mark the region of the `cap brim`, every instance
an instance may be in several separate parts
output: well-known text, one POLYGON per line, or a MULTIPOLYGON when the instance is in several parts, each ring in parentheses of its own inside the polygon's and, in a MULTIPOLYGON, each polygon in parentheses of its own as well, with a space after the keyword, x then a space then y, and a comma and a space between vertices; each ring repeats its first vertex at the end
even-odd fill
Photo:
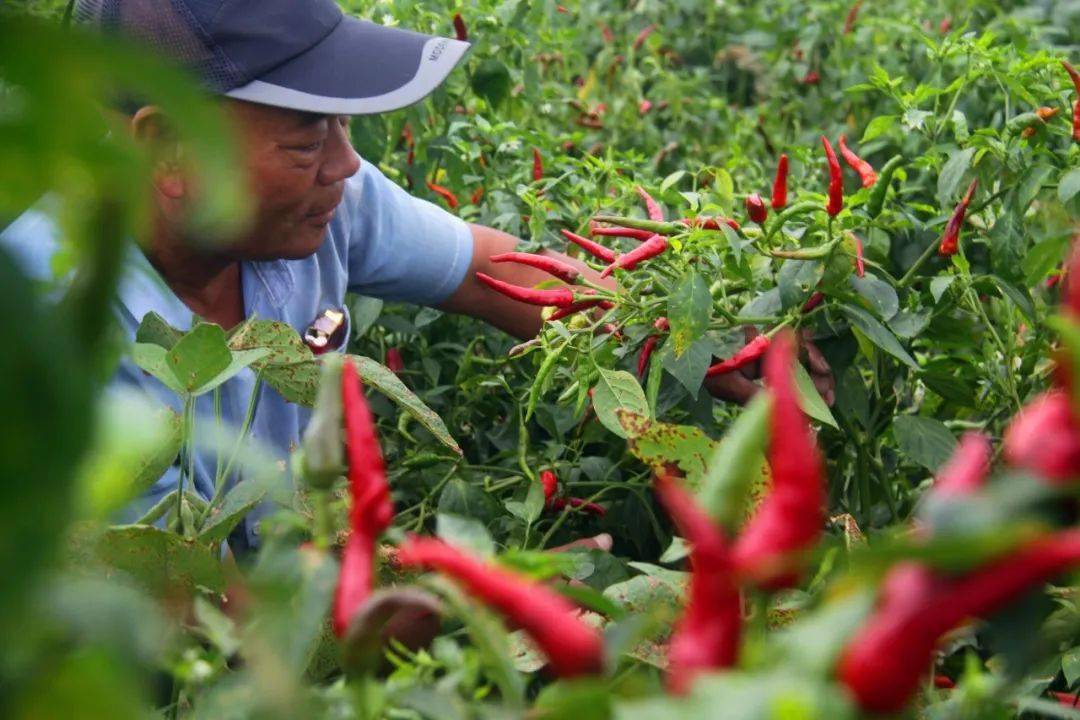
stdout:
POLYGON ((398 109, 417 103, 439 86, 462 58, 470 43, 388 27, 346 16, 324 39, 309 49, 247 84, 226 93, 229 97, 257 103, 318 113, 356 115, 379 113, 398 109))

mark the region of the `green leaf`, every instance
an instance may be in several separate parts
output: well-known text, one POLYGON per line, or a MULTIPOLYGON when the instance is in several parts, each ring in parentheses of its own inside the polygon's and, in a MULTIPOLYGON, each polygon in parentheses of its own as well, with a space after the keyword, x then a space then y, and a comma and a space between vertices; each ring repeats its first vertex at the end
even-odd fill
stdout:
POLYGON ((1061 667, 1067 684, 1072 688, 1080 678, 1080 645, 1070 649, 1063 654, 1061 660, 1061 667))
POLYGON ((633 375, 624 371, 614 371, 600 368, 593 401, 598 420, 609 430, 620 437, 629 437, 621 424, 617 411, 621 408, 647 417, 649 413, 649 407, 644 392, 633 375))
POLYGON ((1074 168, 1069 171, 1060 179, 1058 187, 1058 198, 1063 204, 1068 202, 1080 192, 1080 168, 1074 168))
POLYGON ((477 518, 441 512, 436 515, 436 533, 440 538, 453 545, 483 558, 489 558, 494 557, 496 550, 495 543, 485 525, 477 518))
POLYGON ((864 144, 892 130, 892 128, 897 124, 898 116, 886 115, 876 117, 868 123, 859 144, 864 144))
POLYGON ((1026 289, 1021 289, 999 277, 995 275, 986 276, 997 285, 1004 296, 1013 302, 1016 306, 1026 317, 1029 321, 1033 323, 1037 322, 1035 314, 1035 310, 1033 302, 1026 289))
POLYGON ((91 532, 75 533, 74 542, 76 561, 74 566, 92 573, 96 560, 127 574, 146 590, 158 597, 190 596, 199 585, 217 592, 224 589, 224 580, 218 553, 211 545, 198 541, 185 539, 177 534, 151 526, 130 525, 109 528, 98 534, 91 532))
POLYGON ((665 177, 660 186, 660 193, 663 194, 682 179, 686 174, 686 170, 678 170, 665 177))
POLYGON ((891 285, 872 275, 868 274, 861 278, 854 275, 850 277, 851 284, 857 293, 867 301, 876 315, 886 322, 895 316, 899 309, 899 301, 896 291, 891 285))
POLYGON ((140 392, 121 390, 103 396, 101 414, 93 449, 82 465, 78 475, 79 505, 84 516, 103 520, 148 490, 172 464, 179 452, 183 437, 181 417, 170 408, 158 405, 140 392))
POLYGON ((358 373, 363 381, 388 397, 402 407, 444 445, 459 455, 463 452, 439 416, 404 385, 397 375, 381 364, 369 358, 361 356, 350 356, 356 364, 358 373))
POLYGON ((771 409, 771 396, 767 393, 758 393, 747 405, 728 429, 723 438, 708 457, 706 470, 702 478, 698 495, 702 506, 716 519, 729 527, 735 527, 745 516, 751 489, 761 482, 765 459, 764 455, 769 429, 768 423, 771 409))
POLYGON ((703 380, 713 354, 713 343, 707 338, 702 338, 695 341, 681 357, 676 357, 675 353, 665 344, 653 362, 659 360, 663 367, 695 398, 701 389, 703 380))
POLYGON ((674 465, 684 474, 687 486, 695 490, 699 487, 706 468, 706 460, 713 455, 716 443, 695 426, 672 425, 655 421, 644 415, 620 410, 619 416, 629 435, 628 448, 633 455, 649 466, 656 473, 664 472, 669 466, 674 465))
POLYGON ((188 333, 183 336, 166 354, 166 360, 178 383, 187 395, 193 394, 227 371, 232 360, 226 341, 225 331, 219 326, 207 323, 199 323, 188 333))
POLYGON ((957 443, 949 429, 940 421, 930 418, 918 416, 904 415, 895 418, 892 425, 894 437, 901 452, 909 459, 933 473, 950 457, 957 443))
POLYGON ((169 325, 156 312, 149 312, 143 318, 136 332, 135 343, 147 343, 161 346, 166 350, 170 350, 183 336, 183 332, 169 325))
POLYGON ((131 348, 132 360, 137 366, 157 379, 178 395, 185 396, 185 390, 180 384, 168 363, 167 357, 168 351, 159 345, 138 343, 131 348))
POLYGON ((976 147, 969 147, 952 154, 939 174, 937 188, 937 197, 939 205, 943 208, 951 208, 955 203, 958 188, 971 164, 972 159, 976 151, 976 147))
POLYGON ((353 336, 359 338, 365 335, 379 317, 384 306, 384 301, 378 298, 363 296, 357 296, 350 307, 350 314, 353 336))
POLYGON ((798 393, 800 406, 807 415, 820 422, 838 429, 836 421, 828 406, 814 385, 813 380, 800 362, 796 367, 795 373, 796 387, 798 393))
POLYGON ((941 298, 955 279, 956 275, 940 275, 932 278, 930 285, 931 294, 935 303, 939 302, 941 298))
POLYGON ((709 325, 711 319, 712 301, 708 284, 697 272, 691 271, 680 280, 668 300, 668 317, 671 326, 670 339, 676 357, 681 357, 692 344, 703 336, 709 325))
POLYGON ((256 477, 242 479, 226 494, 220 505, 211 509, 206 522, 201 529, 198 537, 202 542, 213 543, 224 542, 232 531, 244 518, 252 510, 262 501, 267 491, 266 484, 256 477))
POLYGON ((842 305, 841 310, 848 318, 854 327, 858 328, 873 344, 892 355, 913 369, 918 369, 918 365, 915 361, 900 344, 896 337, 878 321, 862 309, 849 305, 842 305))
POLYGON ((504 63, 494 58, 489 58, 482 61, 473 72, 471 84, 474 92, 493 106, 499 106, 509 94, 512 84, 510 72, 504 63))

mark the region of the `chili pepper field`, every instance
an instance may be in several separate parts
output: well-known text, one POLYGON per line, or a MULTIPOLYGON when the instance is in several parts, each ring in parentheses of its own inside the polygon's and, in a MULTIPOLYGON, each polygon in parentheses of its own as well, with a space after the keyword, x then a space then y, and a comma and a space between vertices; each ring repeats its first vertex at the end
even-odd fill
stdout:
POLYGON ((468 57, 433 96, 405 110, 352 120, 356 150, 401 186, 465 219, 519 236, 518 251, 495 260, 543 268, 552 281, 526 289, 480 278, 496 291, 547 309, 542 332, 524 342, 466 317, 351 295, 349 353, 315 356, 289 326, 254 317, 229 332, 204 323, 182 331, 148 314, 133 345, 118 339, 111 320, 125 238, 139 226, 146 152, 103 126, 98 103, 115 91, 135 91, 168 109, 187 144, 184 159, 210 188, 199 222, 223 231, 245 214, 233 149, 220 117, 178 72, 138 49, 64 28, 61 2, 13 3, 0 8, 0 229, 45 195, 64 225, 64 251, 53 263, 54 283, 31 283, 0 249, 0 478, 0 716, 16 718, 542 718, 607 719, 1080 718, 1080 253, 1080 73, 1080 5, 1073 0, 865 3, 860 0, 725 2, 341 0, 348 13, 473 42, 468 57), (309 428, 288 462, 268 462, 256 437, 194 416, 194 401, 246 367, 287 400, 313 408, 309 428), (121 357, 176 391, 182 413, 105 388, 121 357), (207 500, 182 480, 195 452, 217 454, 217 492, 207 500), (178 488, 120 525, 121 512, 175 463, 178 488), (581 258, 616 283, 603 286, 538 253, 546 247, 581 258), (736 373, 761 389, 742 403, 712 397, 736 373), (245 553, 228 552, 229 533, 257 518, 258 542, 245 553), (814 383, 827 363, 834 390, 814 383))

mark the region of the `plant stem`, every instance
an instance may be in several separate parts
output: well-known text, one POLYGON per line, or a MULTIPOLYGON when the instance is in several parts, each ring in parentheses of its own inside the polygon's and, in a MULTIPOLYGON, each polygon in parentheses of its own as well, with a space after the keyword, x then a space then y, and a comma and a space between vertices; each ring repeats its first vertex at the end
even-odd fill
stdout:
POLYGON ((902 288, 907 286, 913 279, 918 270, 936 253, 938 244, 936 241, 930 243, 920 256, 899 281, 897 287, 902 288))

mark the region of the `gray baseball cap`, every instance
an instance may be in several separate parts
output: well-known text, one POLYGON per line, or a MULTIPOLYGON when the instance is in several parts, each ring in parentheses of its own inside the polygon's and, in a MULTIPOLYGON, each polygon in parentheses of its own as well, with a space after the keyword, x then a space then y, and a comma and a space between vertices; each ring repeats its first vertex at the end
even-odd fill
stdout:
POLYGON ((439 86, 468 50, 470 43, 380 25, 346 16, 334 0, 79 0, 74 19, 145 43, 178 60, 198 76, 212 92, 257 103, 319 113, 359 115, 391 111, 416 103, 439 86))

